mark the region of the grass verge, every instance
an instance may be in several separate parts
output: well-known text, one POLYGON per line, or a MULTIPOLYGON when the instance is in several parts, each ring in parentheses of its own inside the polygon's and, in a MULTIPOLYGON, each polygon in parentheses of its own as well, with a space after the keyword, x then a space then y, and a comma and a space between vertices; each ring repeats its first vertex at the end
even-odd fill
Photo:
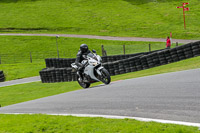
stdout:
POLYGON ((0 114, 0 133, 8 132, 11 133, 19 133, 23 132, 26 133, 45 132, 47 133, 58 132, 62 133, 67 132, 86 133, 90 132, 95 133, 112 132, 121 132, 126 133, 130 132, 135 133, 200 133, 200 132, 197 127, 192 127, 179 125, 167 124, 163 124, 152 122, 142 122, 134 120, 128 119, 116 119, 94 118, 79 117, 65 116, 58 116, 40 115, 42 114, 34 115, 4 115, 0 114))

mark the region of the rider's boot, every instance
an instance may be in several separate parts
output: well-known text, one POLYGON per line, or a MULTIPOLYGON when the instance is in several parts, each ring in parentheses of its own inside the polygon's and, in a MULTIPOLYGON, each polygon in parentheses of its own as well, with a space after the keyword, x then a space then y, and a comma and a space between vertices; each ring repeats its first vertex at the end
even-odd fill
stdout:
POLYGON ((83 82, 83 78, 81 73, 80 72, 79 70, 77 73, 79 77, 78 80, 81 82, 83 82))

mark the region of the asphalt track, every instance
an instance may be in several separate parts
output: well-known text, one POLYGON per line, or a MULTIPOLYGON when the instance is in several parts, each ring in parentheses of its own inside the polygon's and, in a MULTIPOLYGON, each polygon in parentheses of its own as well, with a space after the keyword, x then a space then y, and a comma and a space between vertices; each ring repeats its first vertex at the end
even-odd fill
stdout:
POLYGON ((0 87, 10 86, 20 84, 29 83, 34 82, 41 81, 40 76, 36 76, 34 77, 26 78, 13 80, 9 81, 3 82, 0 83, 0 87))
POLYGON ((195 123, 200 123, 200 69, 194 69, 192 70, 182 71, 143 77, 139 78, 131 79, 114 82, 109 85, 102 85, 87 89, 70 92, 48 97, 21 103, 0 108, 0 113, 31 113, 54 114, 81 114, 104 115, 138 117, 156 119, 162 119, 167 120, 188 122, 195 123))

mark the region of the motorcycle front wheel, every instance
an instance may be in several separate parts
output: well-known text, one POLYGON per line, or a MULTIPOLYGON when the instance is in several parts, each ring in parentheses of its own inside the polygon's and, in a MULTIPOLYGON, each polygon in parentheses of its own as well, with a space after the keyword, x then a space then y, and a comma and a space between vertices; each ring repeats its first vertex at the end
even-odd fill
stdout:
POLYGON ((109 73, 104 67, 101 71, 102 76, 101 77, 101 81, 105 84, 109 84, 111 82, 111 78, 109 73))
POLYGON ((86 88, 90 87, 90 83, 86 83, 82 81, 82 83, 79 79, 79 76, 77 74, 77 80, 79 84, 82 88, 86 88))

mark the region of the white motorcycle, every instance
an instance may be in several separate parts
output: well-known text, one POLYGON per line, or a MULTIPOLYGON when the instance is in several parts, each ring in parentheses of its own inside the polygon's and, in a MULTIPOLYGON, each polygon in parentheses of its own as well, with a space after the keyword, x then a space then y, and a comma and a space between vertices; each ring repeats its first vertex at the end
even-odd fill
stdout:
POLYGON ((101 81, 105 84, 107 85, 108 84, 111 82, 111 78, 109 73, 102 65, 102 60, 100 56, 96 54, 96 51, 94 50, 91 51, 94 53, 89 53, 81 63, 83 64, 85 68, 82 74, 82 79, 81 81, 80 75, 77 70, 78 70, 78 66, 74 63, 71 64, 73 70, 76 71, 77 71, 77 80, 80 86, 84 88, 88 88, 92 82, 93 83, 96 82, 101 81))

